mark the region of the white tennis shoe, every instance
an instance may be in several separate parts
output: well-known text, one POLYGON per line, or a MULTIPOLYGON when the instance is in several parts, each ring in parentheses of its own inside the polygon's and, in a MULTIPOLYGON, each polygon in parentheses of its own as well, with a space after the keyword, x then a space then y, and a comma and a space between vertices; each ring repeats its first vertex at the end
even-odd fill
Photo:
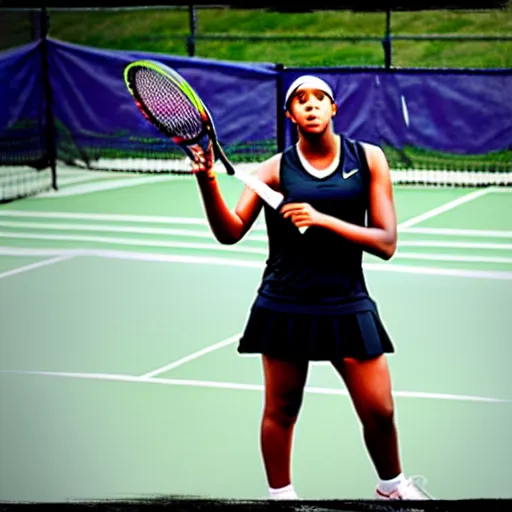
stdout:
POLYGON ((377 485, 376 492, 376 498, 382 500, 428 500, 432 499, 415 481, 420 479, 417 477, 412 477, 399 484, 392 492, 388 493, 383 492, 377 485))

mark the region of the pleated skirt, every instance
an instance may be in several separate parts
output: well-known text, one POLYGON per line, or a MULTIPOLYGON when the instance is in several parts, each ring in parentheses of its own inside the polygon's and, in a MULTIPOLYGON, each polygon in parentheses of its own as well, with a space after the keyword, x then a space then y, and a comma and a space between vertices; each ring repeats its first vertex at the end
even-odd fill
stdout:
POLYGON ((347 314, 327 314, 323 315, 288 313, 268 309, 255 304, 250 311, 248 319, 237 349, 240 354, 263 354, 288 360, 327 361, 336 361, 347 357, 363 360, 374 358, 384 353, 394 353, 394 346, 376 310, 347 314))

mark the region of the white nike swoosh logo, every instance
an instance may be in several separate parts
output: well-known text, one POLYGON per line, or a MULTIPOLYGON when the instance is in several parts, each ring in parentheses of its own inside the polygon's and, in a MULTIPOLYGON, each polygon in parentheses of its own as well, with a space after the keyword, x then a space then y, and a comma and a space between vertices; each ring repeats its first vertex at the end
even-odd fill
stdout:
POLYGON ((348 172, 342 171, 342 175, 344 179, 346 179, 353 175, 357 173, 359 169, 357 168, 355 168, 348 172))

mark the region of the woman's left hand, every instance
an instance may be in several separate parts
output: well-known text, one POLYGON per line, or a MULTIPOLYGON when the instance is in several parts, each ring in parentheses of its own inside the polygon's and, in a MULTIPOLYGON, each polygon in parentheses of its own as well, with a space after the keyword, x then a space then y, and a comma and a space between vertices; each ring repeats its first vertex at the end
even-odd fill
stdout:
POLYGON ((284 218, 290 218, 294 225, 299 228, 320 225, 322 218, 322 214, 315 209, 308 203, 288 203, 283 206, 280 211, 284 218))

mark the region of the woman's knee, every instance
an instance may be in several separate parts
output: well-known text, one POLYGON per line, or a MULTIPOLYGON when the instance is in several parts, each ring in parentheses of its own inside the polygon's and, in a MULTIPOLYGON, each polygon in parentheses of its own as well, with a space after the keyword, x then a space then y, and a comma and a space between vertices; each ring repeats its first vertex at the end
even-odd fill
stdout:
POLYGON ((302 403, 302 394, 295 394, 291 396, 270 399, 266 402, 264 410, 264 418, 278 423, 283 426, 289 426, 294 425, 298 417, 302 403))
POLYGON ((389 430, 394 429, 394 407, 392 401, 387 401, 382 403, 367 405, 360 415, 363 426, 368 429, 389 430))
POLYGON ((294 424, 297 418, 302 405, 305 383, 307 375, 308 366, 307 362, 293 362, 265 356, 263 358, 265 377, 265 397, 264 418, 285 426, 294 424))

